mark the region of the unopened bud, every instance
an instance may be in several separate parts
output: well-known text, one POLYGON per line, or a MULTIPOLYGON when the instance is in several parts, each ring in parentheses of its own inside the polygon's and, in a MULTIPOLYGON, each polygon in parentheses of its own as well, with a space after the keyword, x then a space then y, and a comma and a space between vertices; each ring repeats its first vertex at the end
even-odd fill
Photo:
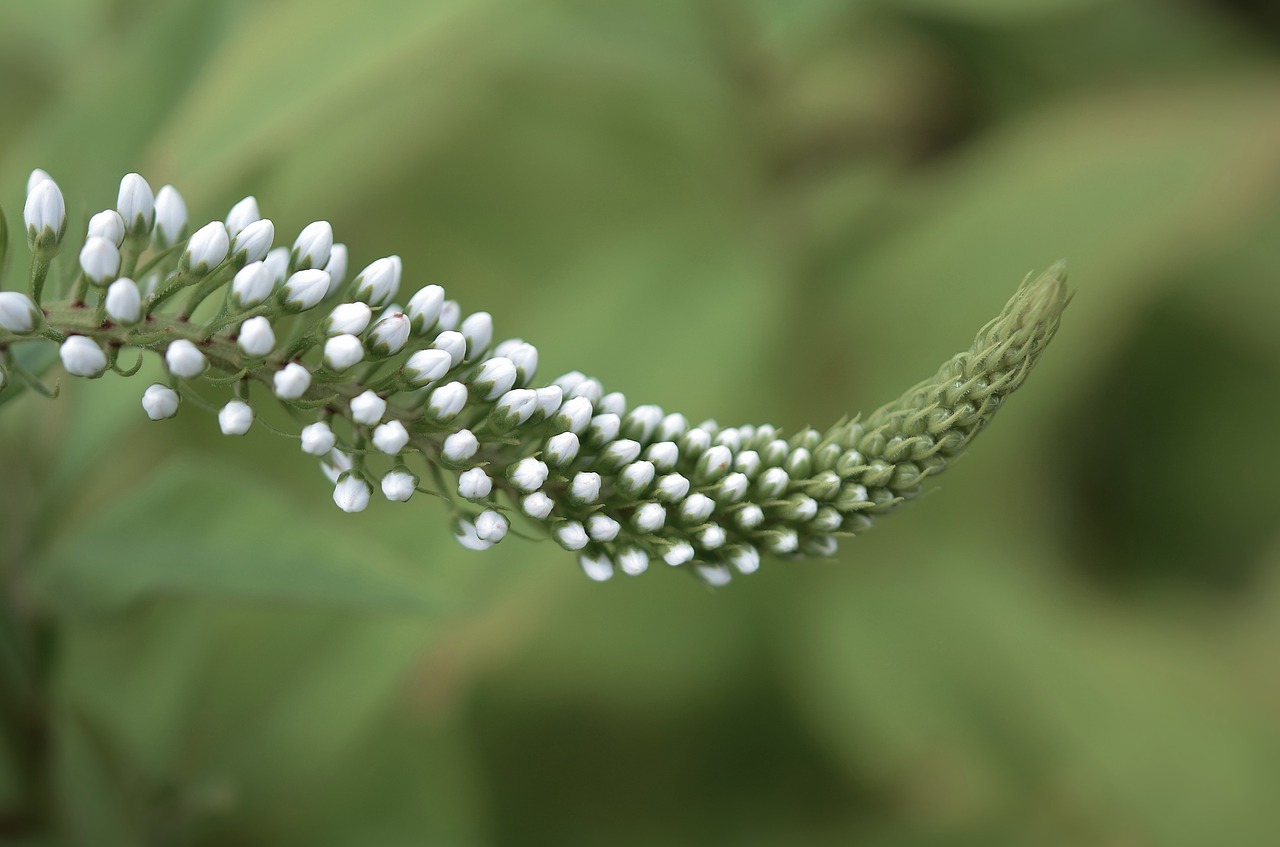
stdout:
POLYGON ((311 387, 311 373, 306 367, 297 362, 290 362, 271 376, 271 385, 277 397, 283 400, 295 400, 307 393, 307 389, 311 387))
POLYGON ((155 245, 162 250, 173 246, 186 237, 188 228, 188 213, 184 200, 178 191, 171 185, 165 185, 156 193, 154 206, 155 220, 152 235, 155 245))
POLYGON ((120 268, 120 254, 115 244, 105 238, 94 236, 87 239, 80 253, 79 259, 81 268, 86 278, 95 286, 103 286, 116 278, 120 268))
MULTIPOLYGON (((331 225, 325 221, 317 221, 307 225, 297 237, 290 252, 289 267, 296 271, 311 269, 320 270, 327 264, 333 244, 333 233, 331 225)), ((326 274, 325 285, 327 293, 328 279, 326 274)))
POLYGON ((402 264, 399 256, 391 256, 378 259, 368 265, 358 274, 353 283, 354 299, 362 300, 377 308, 388 305, 395 297, 399 288, 402 270, 402 264))
POLYGON ((207 274, 226 259, 230 246, 230 242, 224 225, 219 222, 212 222, 197 230, 188 240, 186 248, 180 260, 179 266, 197 276, 207 274))

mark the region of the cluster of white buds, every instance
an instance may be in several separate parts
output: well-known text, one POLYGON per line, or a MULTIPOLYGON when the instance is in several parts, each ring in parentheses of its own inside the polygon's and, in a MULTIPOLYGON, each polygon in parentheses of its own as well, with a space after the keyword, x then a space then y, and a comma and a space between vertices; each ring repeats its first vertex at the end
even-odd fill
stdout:
POLYGON ((189 231, 186 203, 171 185, 155 194, 137 173, 122 179, 116 207, 93 215, 71 272, 49 274, 66 234, 65 203, 49 174, 37 170, 32 176, 23 213, 32 260, 29 291, 0 291, 0 390, 39 383, 11 352, 20 343, 55 343, 67 374, 93 379, 110 371, 130 375, 117 363, 122 350, 151 351, 161 356, 169 379, 142 392, 142 409, 152 421, 174 417, 189 399, 198 408, 218 407, 217 424, 227 436, 248 434, 263 402, 281 403, 315 419, 298 433, 302 451, 321 460, 336 505, 349 513, 366 509, 376 489, 391 502, 407 502, 428 478, 454 504, 456 537, 467 549, 484 550, 505 539, 514 518, 534 524, 555 543, 576 555, 585 574, 595 580, 642 574, 656 563, 686 570, 713 587, 758 570, 762 555, 830 557, 841 537, 857 534, 877 515, 912 497, 985 426, 1003 399, 1020 384, 1055 331, 1067 298, 1061 266, 1027 282, 969 350, 946 363, 936 376, 861 421, 785 435, 772 425, 722 426, 711 419, 696 425, 653 404, 630 405, 624 395, 577 371, 539 384, 537 348, 519 338, 495 342, 493 318, 486 311, 467 314, 436 284, 403 287, 404 268, 399 256, 376 259, 347 281, 348 252, 323 220, 306 226, 289 247, 273 247, 274 224, 261 217, 256 197, 242 199, 221 219, 189 231))

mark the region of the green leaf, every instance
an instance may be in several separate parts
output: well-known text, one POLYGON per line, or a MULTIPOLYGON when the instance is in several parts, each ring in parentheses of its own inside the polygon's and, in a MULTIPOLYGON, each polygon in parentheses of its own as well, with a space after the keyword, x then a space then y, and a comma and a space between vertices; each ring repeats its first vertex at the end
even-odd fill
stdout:
POLYGON ((438 608, 436 599, 417 578, 385 564, 394 557, 359 529, 358 521, 334 520, 332 513, 312 514, 290 504, 288 492, 263 479, 236 470, 176 460, 103 514, 67 531, 34 563, 34 582, 45 597, 57 606, 112 610, 147 598, 182 597, 314 605, 389 612, 428 613, 438 608))

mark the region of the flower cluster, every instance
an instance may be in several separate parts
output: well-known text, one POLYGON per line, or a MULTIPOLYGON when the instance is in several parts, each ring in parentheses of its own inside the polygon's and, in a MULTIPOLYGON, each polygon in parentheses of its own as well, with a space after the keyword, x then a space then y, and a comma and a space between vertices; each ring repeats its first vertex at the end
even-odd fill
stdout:
POLYGON ((516 517, 530 521, 563 548, 577 554, 584 573, 594 580, 642 573, 655 562, 686 569, 712 586, 758 569, 761 557, 832 556, 840 538, 863 531, 879 515, 920 494, 925 478, 940 472, 989 421, 1005 396, 1019 386, 1055 332, 1068 298, 1061 265, 1024 282, 1002 313, 980 332, 973 346, 902 396, 864 419, 786 436, 774 427, 697 424, 654 405, 634 405, 579 371, 539 384, 537 348, 517 338, 497 342, 488 312, 465 313, 437 284, 403 290, 400 257, 379 258, 348 280, 348 252, 324 221, 308 224, 289 246, 275 246, 275 228, 248 196, 226 215, 191 232, 185 202, 171 185, 156 192, 136 173, 122 179, 116 207, 91 216, 76 262, 55 262, 67 237, 64 196, 49 175, 37 169, 29 180, 23 220, 32 257, 28 292, 0 291, 0 390, 11 378, 44 389, 12 352, 19 342, 56 343, 66 373, 85 378, 136 372, 119 364, 124 351, 152 351, 162 358, 169 378, 143 390, 141 406, 152 421, 174 417, 185 402, 212 410, 202 391, 229 386, 234 397, 215 411, 219 428, 230 437, 247 434, 268 397, 295 416, 302 451, 320 459, 338 507, 350 513, 366 509, 375 490, 396 503, 433 489, 453 502, 458 542, 479 551, 502 541, 516 517))

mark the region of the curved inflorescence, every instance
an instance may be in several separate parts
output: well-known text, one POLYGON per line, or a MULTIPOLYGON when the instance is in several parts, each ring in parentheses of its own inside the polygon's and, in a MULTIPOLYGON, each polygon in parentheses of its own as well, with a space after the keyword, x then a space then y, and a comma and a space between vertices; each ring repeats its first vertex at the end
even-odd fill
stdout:
POLYGON ((173 417, 185 401, 206 407, 198 386, 230 386, 235 396, 216 413, 222 433, 243 436, 267 393, 295 416, 302 451, 320 458, 340 509, 363 511, 377 486, 390 501, 405 501, 424 488, 423 472, 454 505, 457 539, 469 549, 484 550, 506 537, 512 515, 523 514, 578 560, 592 580, 643 573, 654 560, 686 569, 713 586, 758 569, 761 556, 832 556, 840 537, 859 533, 879 515, 920 494, 925 479, 942 471, 990 420, 1004 398, 1021 384, 1055 333, 1068 298, 1062 264, 1024 282, 1000 314, 980 331, 972 347, 944 364, 938 373, 867 417, 785 437, 773 425, 721 427, 712 420, 695 425, 654 405, 629 406, 624 396, 577 371, 538 386, 536 348, 518 338, 494 343, 492 319, 485 311, 465 315, 437 284, 421 287, 399 307, 402 267, 398 256, 377 259, 348 282, 347 252, 325 221, 307 225, 290 247, 273 247, 274 229, 251 196, 237 203, 225 218, 190 232, 184 200, 171 185, 154 194, 142 176, 130 173, 121 182, 117 207, 92 216, 76 263, 54 263, 64 244, 67 224, 63 195, 49 175, 37 169, 29 181, 23 220, 32 257, 27 292, 0 291, 0 391, 11 381, 49 393, 14 352, 22 342, 56 343, 66 373, 85 378, 134 373, 139 364, 121 367, 121 354, 130 349, 162 355, 169 379, 144 389, 141 406, 152 421, 173 417))

